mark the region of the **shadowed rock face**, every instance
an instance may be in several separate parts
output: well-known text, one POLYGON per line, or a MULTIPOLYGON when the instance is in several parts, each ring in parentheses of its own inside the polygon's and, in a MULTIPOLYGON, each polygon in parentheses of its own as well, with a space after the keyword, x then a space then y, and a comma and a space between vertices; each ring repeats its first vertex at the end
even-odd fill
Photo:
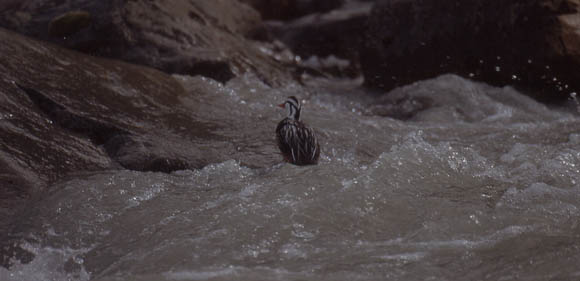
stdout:
MULTIPOLYGON (((188 85, 193 91, 184 88, 182 84, 173 77, 154 69, 85 55, 40 42, 0 29, 0 52, 2 59, 0 66, 0 152, 0 215, 8 220, 15 209, 32 196, 48 187, 52 183, 79 172, 121 168, 142 171, 170 172, 175 170, 201 168, 206 165, 234 158, 254 167, 270 166, 277 161, 276 154, 261 146, 239 153, 231 143, 230 135, 237 135, 238 127, 234 124, 207 119, 195 112, 197 106, 181 101, 186 97, 199 94, 210 95, 215 94, 203 84, 204 79, 193 79, 188 85)), ((258 133, 268 141, 270 134, 258 133)))
MULTIPOLYGON (((544 1, 502 0, 482 1, 478 0, 454 1, 411 0, 386 0, 377 3, 370 18, 365 47, 361 52, 361 61, 366 85, 388 90, 401 85, 428 78, 444 73, 455 73, 497 85, 512 84, 531 90, 532 95, 544 101, 561 100, 567 98, 569 93, 580 89, 578 69, 578 65, 562 40, 563 27, 560 16, 572 14, 578 17, 573 1, 544 1)), ((568 27, 568 34, 573 34, 568 27)), ((574 41, 569 37, 568 42, 574 41)))
POLYGON ((275 22, 265 22, 263 26, 266 32, 266 38, 274 38, 286 44, 293 52, 301 57, 303 62, 312 57, 321 58, 327 58, 332 56, 347 60, 348 66, 338 68, 339 71, 333 71, 323 67, 318 69, 323 72, 338 76, 345 74, 352 76, 356 76, 360 75, 359 63, 359 51, 363 42, 366 25, 372 7, 371 3, 355 3, 341 9, 337 9, 325 14, 316 14, 305 16, 287 23, 275 22))
POLYGON ((34 0, 0 4, 0 25, 27 35, 59 44, 63 46, 96 55, 119 59, 156 68, 166 72, 193 75, 202 75, 223 82, 250 71, 269 85, 279 85, 290 77, 281 69, 274 59, 261 52, 256 44, 243 39, 242 35, 253 29, 261 20, 260 15, 250 7, 237 1, 224 0, 208 1, 203 0, 149 1, 144 0, 130 1, 107 0, 103 1, 76 1, 68 2, 49 0, 34 0))
POLYGON ((346 1, 344 0, 279 0, 275 1, 265 0, 240 0, 241 2, 246 3, 258 10, 264 19, 271 20, 287 20, 314 13, 323 13, 339 7, 346 1))

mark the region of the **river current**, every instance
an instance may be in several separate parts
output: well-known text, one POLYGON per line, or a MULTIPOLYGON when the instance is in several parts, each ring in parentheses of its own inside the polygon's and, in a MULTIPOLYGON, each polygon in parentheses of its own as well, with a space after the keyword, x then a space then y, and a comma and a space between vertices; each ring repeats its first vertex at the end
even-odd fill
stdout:
POLYGON ((209 165, 202 169, 177 171, 169 174, 120 170, 72 175, 24 211, 10 230, 13 240, 35 256, 28 264, 15 261, 10 269, 0 268, 0 280, 401 280, 580 280, 580 119, 577 114, 547 107, 509 87, 497 88, 451 75, 445 75, 396 89, 386 96, 375 96, 339 82, 305 88, 296 84, 280 89, 271 89, 251 77, 237 78, 225 85, 198 77, 174 76, 186 86, 193 79, 203 79, 213 95, 183 97, 183 103, 199 104, 198 114, 213 122, 239 124, 240 131, 231 132, 232 142, 242 151, 252 146, 270 146, 275 154, 274 128, 286 113, 275 106, 289 95, 298 95, 304 102, 303 120, 316 129, 322 145, 321 161, 317 166, 299 167, 284 163, 258 168, 235 159, 209 165), (235 142, 236 134, 256 134, 254 142, 235 142))

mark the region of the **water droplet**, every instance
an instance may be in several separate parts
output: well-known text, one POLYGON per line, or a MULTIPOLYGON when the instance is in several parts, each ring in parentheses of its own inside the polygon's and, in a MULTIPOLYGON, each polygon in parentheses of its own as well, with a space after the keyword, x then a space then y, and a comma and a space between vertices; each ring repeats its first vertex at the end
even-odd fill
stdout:
POLYGON ((468 217, 475 223, 478 224, 480 223, 476 216, 473 214, 468 217))

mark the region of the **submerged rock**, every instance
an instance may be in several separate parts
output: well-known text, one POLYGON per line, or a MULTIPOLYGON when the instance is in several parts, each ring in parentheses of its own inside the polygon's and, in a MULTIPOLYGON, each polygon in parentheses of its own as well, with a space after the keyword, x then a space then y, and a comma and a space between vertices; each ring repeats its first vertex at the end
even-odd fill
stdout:
POLYGON ((402 1, 378 1, 370 17, 366 45, 361 51, 361 63, 367 86, 388 90, 392 88, 446 73, 454 73, 496 85, 515 85, 527 89, 532 95, 544 101, 554 101, 566 99, 570 93, 580 89, 579 65, 575 44, 578 37, 577 20, 579 15, 575 1, 546 1, 496 0, 490 1, 472 0, 462 1, 402 0, 402 1))
POLYGON ((136 1, 80 1, 66 2, 50 0, 34 0, 0 6, 0 25, 21 33, 95 55, 116 58, 135 63, 154 67, 166 72, 193 75, 202 75, 223 82, 247 72, 253 73, 267 84, 276 85, 283 83, 291 77, 273 59, 260 50, 261 46, 242 37, 261 22, 260 15, 252 8, 242 3, 232 0, 207 1, 203 0, 151 1, 140 0, 136 1))

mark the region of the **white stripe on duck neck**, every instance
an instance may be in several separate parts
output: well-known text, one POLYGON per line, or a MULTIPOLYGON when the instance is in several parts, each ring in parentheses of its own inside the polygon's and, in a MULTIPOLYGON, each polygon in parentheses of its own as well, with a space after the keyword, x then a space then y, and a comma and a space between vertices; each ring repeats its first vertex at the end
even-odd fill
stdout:
POLYGON ((298 121, 300 120, 301 106, 299 101, 293 96, 290 97, 289 96, 285 103, 285 107, 288 111, 288 118, 298 121))

